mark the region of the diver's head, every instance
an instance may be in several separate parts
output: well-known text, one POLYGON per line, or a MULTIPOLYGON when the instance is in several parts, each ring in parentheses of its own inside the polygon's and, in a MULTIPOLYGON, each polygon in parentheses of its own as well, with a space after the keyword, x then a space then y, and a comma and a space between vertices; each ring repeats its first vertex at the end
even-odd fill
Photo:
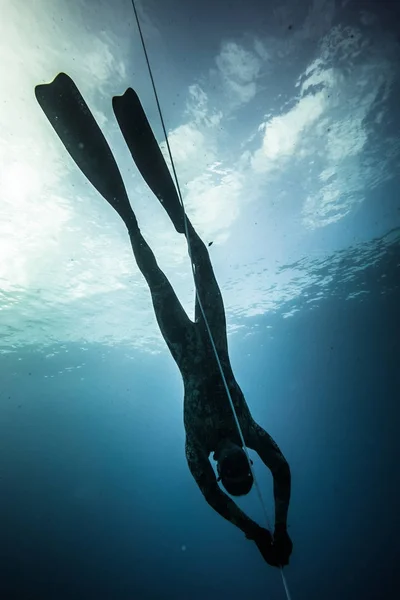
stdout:
POLYGON ((219 446, 219 450, 215 452, 214 457, 217 461, 218 481, 220 481, 225 489, 230 495, 239 496, 249 493, 253 484, 253 478, 245 452, 241 447, 233 443, 228 440, 224 440, 219 446))

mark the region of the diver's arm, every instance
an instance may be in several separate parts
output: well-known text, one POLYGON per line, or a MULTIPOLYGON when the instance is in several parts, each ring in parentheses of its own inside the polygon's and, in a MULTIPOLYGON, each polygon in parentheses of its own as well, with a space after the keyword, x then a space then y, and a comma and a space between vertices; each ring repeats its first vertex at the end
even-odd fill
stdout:
POLYGON ((275 530, 280 529, 286 529, 287 523, 287 517, 290 499, 291 489, 291 475, 289 465, 276 443, 263 428, 253 421, 246 440, 246 445, 257 452, 263 462, 271 471, 273 478, 273 484, 275 504, 275 530))
POLYGON ((189 468, 204 497, 210 506, 223 517, 239 528, 246 534, 251 536, 261 528, 244 513, 219 487, 213 470, 209 460, 205 453, 195 444, 191 443, 186 439, 186 455, 189 468))
POLYGON ((204 478, 202 478, 197 482, 206 500, 211 507, 223 517, 251 537, 253 533, 259 529, 259 526, 246 515, 227 494, 222 491, 218 485, 214 475, 214 482, 212 483, 204 478))

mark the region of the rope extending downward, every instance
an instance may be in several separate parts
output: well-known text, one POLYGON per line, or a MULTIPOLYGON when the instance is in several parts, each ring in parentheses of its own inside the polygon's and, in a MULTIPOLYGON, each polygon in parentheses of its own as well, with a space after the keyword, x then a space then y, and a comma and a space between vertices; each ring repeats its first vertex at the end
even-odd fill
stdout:
MULTIPOLYGON (((188 250, 191 261, 192 270, 194 276, 194 266, 192 256, 186 216, 184 204, 176 171, 175 165, 170 146, 160 103, 146 47, 135 2, 135 0, 131 0, 140 37, 155 97, 170 160, 177 190, 179 199, 182 207, 184 218, 185 233, 188 245, 188 250)), ((260 487, 258 482, 251 462, 237 415, 227 383, 223 369, 203 307, 198 291, 195 285, 196 295, 215 356, 222 378, 242 444, 243 449, 246 455, 251 473, 253 477, 257 493, 261 504, 268 530, 272 531, 267 512, 262 496, 260 487)), ((287 583, 282 568, 280 568, 283 584, 287 598, 287 600, 291 600, 291 598, 287 583)))

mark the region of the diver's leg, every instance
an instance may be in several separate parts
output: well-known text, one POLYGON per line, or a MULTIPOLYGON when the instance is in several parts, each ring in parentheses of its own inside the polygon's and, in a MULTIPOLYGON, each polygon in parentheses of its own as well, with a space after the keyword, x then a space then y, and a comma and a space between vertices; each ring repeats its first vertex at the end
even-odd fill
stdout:
POLYGON ((173 357, 180 367, 184 356, 194 324, 189 319, 166 276, 159 267, 152 251, 142 235, 137 225, 132 224, 128 229, 132 247, 137 264, 149 286, 156 318, 162 334, 168 346, 173 357))
POLYGON ((208 251, 204 243, 198 235, 187 218, 187 223, 191 252, 192 263, 194 267, 194 278, 197 291, 195 305, 195 321, 198 323, 204 323, 203 316, 198 300, 197 293, 200 298, 201 303, 215 343, 218 350, 227 352, 226 318, 222 295, 215 277, 208 251))

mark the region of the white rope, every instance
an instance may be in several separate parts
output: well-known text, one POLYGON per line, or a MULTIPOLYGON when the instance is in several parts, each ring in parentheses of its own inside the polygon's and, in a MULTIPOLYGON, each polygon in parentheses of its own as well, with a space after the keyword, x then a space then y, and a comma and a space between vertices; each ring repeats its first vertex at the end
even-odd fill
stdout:
MULTIPOLYGON (((248 451, 229 389, 218 353, 215 344, 196 285, 195 284, 196 296, 206 327, 211 343, 219 369, 221 373, 224 385, 242 444, 243 449, 245 453, 264 515, 268 530, 272 532, 268 515, 262 496, 260 487, 256 477, 248 451)), ((132 0, 132 5, 134 12, 149 73, 160 117, 164 135, 176 185, 180 202, 182 207, 184 218, 185 233, 188 245, 188 249, 194 280, 195 282, 195 267, 193 263, 186 214, 183 200, 168 137, 155 83, 139 19, 134 0, 132 0)), ((283 571, 282 566, 280 570, 287 600, 291 600, 289 589, 283 571)))

